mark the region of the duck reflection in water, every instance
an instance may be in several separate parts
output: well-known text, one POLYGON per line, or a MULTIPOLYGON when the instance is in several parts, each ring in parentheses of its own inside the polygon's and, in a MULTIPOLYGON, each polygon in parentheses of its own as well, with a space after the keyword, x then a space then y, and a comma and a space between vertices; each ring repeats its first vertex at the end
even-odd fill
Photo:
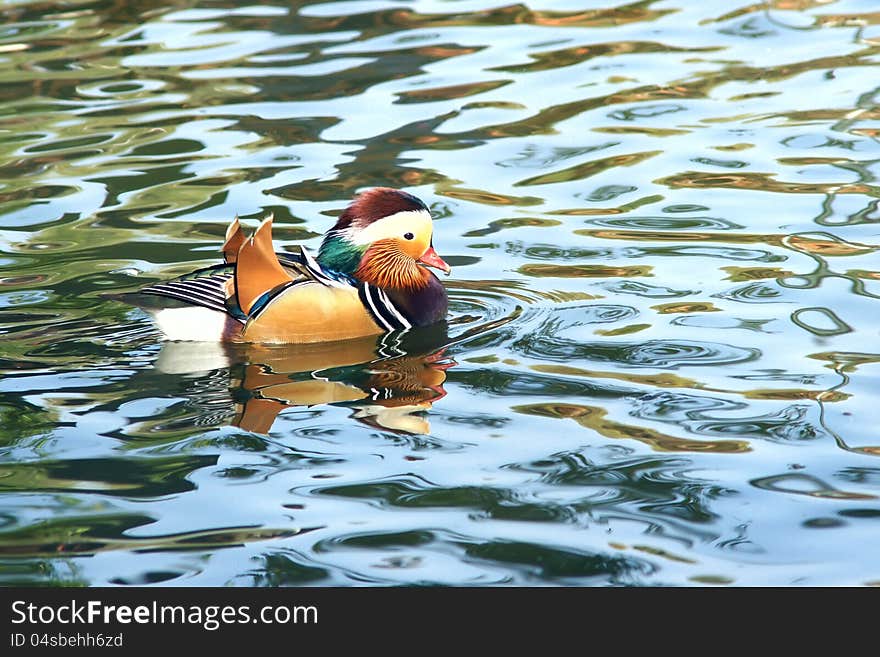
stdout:
POLYGON ((338 342, 280 345, 165 342, 154 366, 165 374, 187 374, 228 369, 228 379, 213 386, 214 390, 201 389, 193 393, 191 401, 206 409, 210 407, 213 415, 234 413, 232 425, 251 432, 267 434, 280 412, 292 407, 343 406, 353 409, 351 417, 361 423, 383 430, 406 434, 430 434, 430 423, 423 413, 446 394, 443 385, 447 377, 447 370, 457 363, 446 355, 446 326, 442 324, 412 333, 380 335, 338 342), (228 384, 230 395, 221 395, 229 408, 217 409, 219 389, 228 384))

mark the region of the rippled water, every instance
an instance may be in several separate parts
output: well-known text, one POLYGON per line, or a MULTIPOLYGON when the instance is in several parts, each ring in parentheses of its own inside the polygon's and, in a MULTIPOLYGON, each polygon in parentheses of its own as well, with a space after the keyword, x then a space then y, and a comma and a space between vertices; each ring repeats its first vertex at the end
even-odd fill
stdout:
POLYGON ((877 435, 880 211, 878 207, 880 15, 875 1, 597 2, 450 0, 260 3, 94 1, 0 4, 0 582, 7 584, 310 585, 428 583, 463 585, 855 585, 880 583, 880 439, 877 435), (316 244, 355 191, 374 185, 403 187, 428 203, 436 217, 435 248, 452 265, 450 325, 403 336, 310 348, 165 344, 143 312, 104 298, 214 262, 228 221, 237 214, 250 226, 272 210, 277 248, 316 244))

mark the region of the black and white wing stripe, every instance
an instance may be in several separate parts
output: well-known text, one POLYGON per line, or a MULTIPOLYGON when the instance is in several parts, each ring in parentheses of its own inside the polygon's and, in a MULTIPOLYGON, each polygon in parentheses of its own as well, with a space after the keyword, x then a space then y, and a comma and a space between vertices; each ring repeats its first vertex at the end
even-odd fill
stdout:
POLYGON ((195 276, 188 276, 168 281, 156 283, 141 290, 141 294, 148 294, 166 297, 225 313, 227 312, 225 283, 232 277, 232 272, 220 269, 210 273, 200 272, 195 276))
POLYGON ((387 331, 410 329, 412 325, 394 305, 382 289, 371 285, 365 282, 358 284, 358 292, 361 302, 376 322, 387 331))

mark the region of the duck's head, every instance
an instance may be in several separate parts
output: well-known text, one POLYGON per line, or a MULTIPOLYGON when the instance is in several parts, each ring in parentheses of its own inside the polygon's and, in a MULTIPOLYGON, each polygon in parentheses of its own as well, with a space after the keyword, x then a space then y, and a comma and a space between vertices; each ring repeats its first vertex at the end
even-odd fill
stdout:
POLYGON ((425 267, 433 267, 449 273, 451 268, 436 252, 432 245, 433 224, 429 210, 423 202, 411 194, 394 189, 381 187, 371 189, 360 194, 340 216, 336 224, 325 236, 317 258, 323 267, 384 288, 399 289, 418 289, 427 284, 432 275, 425 267))

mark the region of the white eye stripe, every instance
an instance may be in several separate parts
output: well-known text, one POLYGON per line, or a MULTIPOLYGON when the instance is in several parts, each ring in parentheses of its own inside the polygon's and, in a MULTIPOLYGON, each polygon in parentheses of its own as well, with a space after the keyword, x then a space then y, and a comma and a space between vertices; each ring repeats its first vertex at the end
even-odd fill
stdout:
POLYGON ((407 233, 411 233, 415 236, 426 236, 429 242, 432 231, 432 223, 430 214, 422 209, 415 211, 404 211, 379 219, 360 231, 353 232, 353 243, 360 245, 369 244, 382 239, 398 238, 407 233))

